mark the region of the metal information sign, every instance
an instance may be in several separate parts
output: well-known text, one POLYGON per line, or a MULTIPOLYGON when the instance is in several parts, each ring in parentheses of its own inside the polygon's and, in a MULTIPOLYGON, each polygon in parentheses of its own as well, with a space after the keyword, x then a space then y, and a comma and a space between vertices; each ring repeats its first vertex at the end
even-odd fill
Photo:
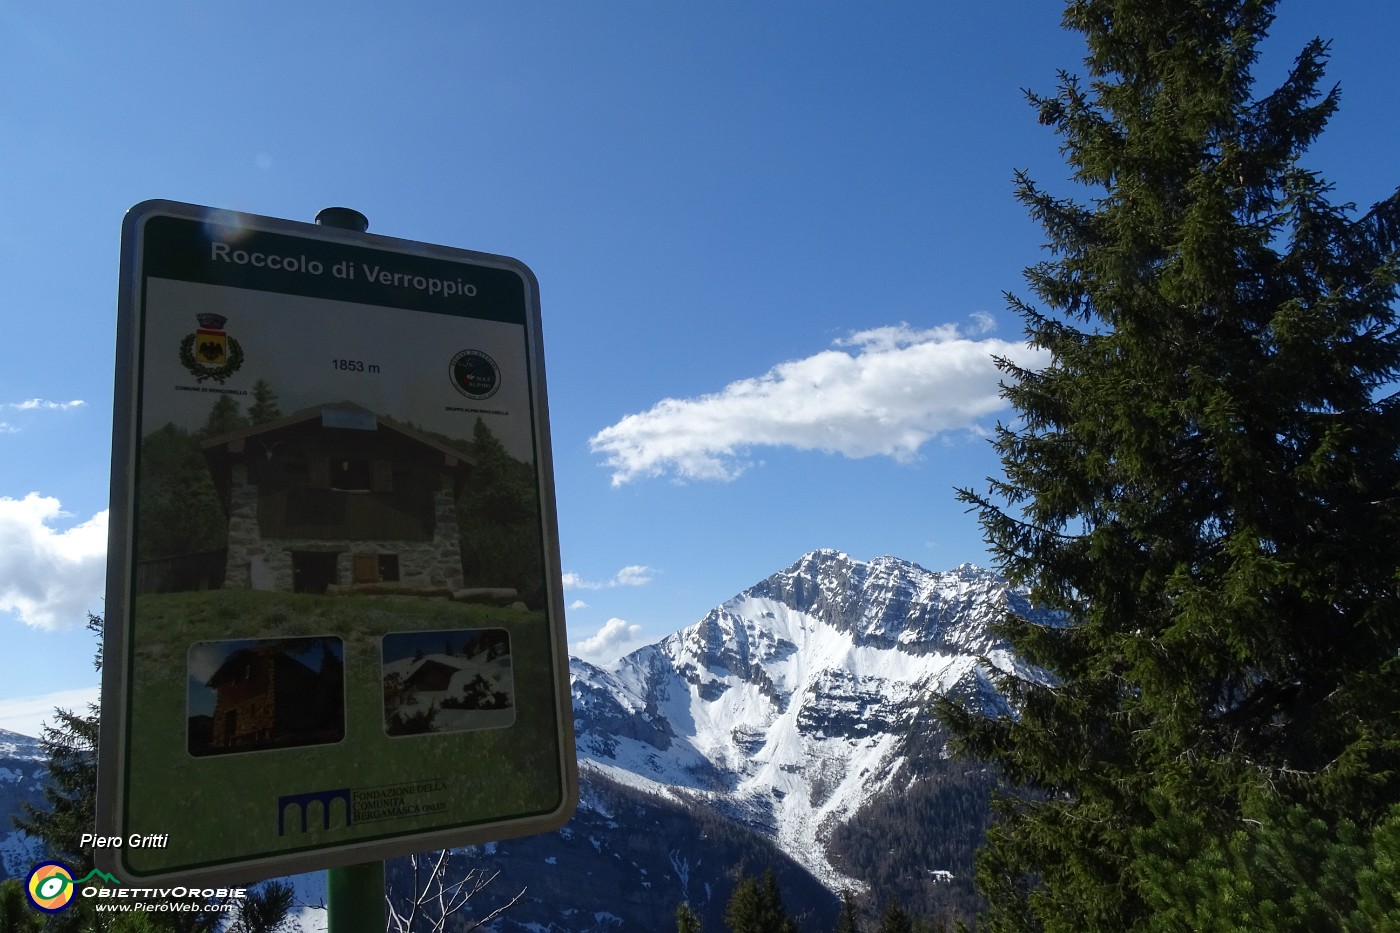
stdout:
POLYGON ((577 786, 536 278, 523 264, 509 258, 171 202, 151 200, 131 209, 123 233, 97 839, 98 865, 127 881, 250 880, 555 829, 573 813, 577 786))

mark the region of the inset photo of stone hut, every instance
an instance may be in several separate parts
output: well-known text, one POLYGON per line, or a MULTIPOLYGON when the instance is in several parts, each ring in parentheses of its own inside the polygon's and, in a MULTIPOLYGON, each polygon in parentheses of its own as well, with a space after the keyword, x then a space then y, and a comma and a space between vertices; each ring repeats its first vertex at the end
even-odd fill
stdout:
POLYGON ((345 736, 345 688, 343 644, 341 638, 328 636, 253 640, 206 641, 192 644, 188 652, 187 681, 188 751, 194 757, 337 743, 345 736))
POLYGON ((509 727, 515 720, 515 697, 509 632, 501 627, 423 632, 394 633, 384 636, 381 642, 385 732, 394 736, 455 732, 509 727))

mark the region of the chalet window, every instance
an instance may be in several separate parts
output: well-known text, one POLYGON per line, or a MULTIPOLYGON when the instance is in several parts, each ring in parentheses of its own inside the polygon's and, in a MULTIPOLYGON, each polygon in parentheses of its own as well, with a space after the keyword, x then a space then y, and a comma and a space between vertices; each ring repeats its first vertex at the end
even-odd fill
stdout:
POLYGON ((294 527, 317 526, 337 526, 344 522, 346 509, 345 501, 346 497, 328 489, 302 489, 286 497, 284 507, 284 520, 286 525, 294 527))
POLYGON ((340 491, 371 492, 392 492, 395 488, 393 467, 391 462, 387 460, 353 459, 342 459, 328 461, 328 481, 331 488, 340 491))
POLYGON ((370 491, 374 488, 372 462, 366 459, 332 460, 330 466, 331 471, 330 482, 333 489, 341 491, 370 491))
MULTIPOLYGON (((260 474, 269 477, 275 485, 279 484, 294 487, 303 487, 309 484, 310 470, 307 457, 300 446, 286 441, 275 441, 270 445, 262 444, 267 466, 260 474)), ((252 461, 259 462, 256 456, 252 461)))

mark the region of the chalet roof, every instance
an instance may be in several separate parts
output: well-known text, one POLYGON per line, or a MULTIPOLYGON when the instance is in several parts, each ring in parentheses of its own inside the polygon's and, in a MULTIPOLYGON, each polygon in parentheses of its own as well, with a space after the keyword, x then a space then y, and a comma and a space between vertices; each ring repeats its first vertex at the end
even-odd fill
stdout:
POLYGON ((459 656, 437 653, 427 655, 415 661, 405 673, 405 679, 411 678, 421 670, 430 665, 460 671, 471 663, 470 659, 459 656))
POLYGON ((373 416, 378 427, 386 429, 466 464, 475 465, 477 459, 470 454, 447 445, 428 435, 406 426, 350 401, 339 401, 312 406, 267 422, 212 437, 204 441, 201 446, 207 454, 224 447, 236 451, 248 440, 265 434, 315 421, 324 421, 327 413, 340 412, 373 416))
POLYGON ((315 671, 297 659, 288 655, 276 646, 261 646, 236 650, 227 657, 206 683, 207 687, 214 688, 234 678, 237 666, 245 661, 271 659, 274 668, 293 670, 302 675, 315 676, 315 671))

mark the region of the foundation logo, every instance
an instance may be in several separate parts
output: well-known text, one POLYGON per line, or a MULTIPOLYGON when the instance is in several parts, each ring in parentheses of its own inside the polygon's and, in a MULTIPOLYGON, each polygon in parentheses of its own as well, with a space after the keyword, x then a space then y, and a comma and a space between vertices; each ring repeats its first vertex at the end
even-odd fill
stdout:
POLYGON ((468 398, 479 401, 489 398, 497 392, 501 383, 501 372, 499 366, 491 357, 482 351, 469 349, 461 351, 452 358, 449 369, 450 379, 455 389, 468 398))
POLYGON ((57 913, 67 908, 74 898, 77 886, 97 877, 109 884, 121 884, 117 879, 95 869, 83 878, 75 880, 71 868, 61 862, 47 861, 36 864, 31 870, 26 880, 26 894, 32 906, 39 911, 47 913, 57 913))
POLYGON ((196 315, 199 326, 196 332, 186 335, 180 343, 179 354, 181 363, 200 382, 211 379, 221 384, 241 367, 244 359, 244 353, 239 342, 224 331, 227 317, 214 313, 201 313, 196 315))

